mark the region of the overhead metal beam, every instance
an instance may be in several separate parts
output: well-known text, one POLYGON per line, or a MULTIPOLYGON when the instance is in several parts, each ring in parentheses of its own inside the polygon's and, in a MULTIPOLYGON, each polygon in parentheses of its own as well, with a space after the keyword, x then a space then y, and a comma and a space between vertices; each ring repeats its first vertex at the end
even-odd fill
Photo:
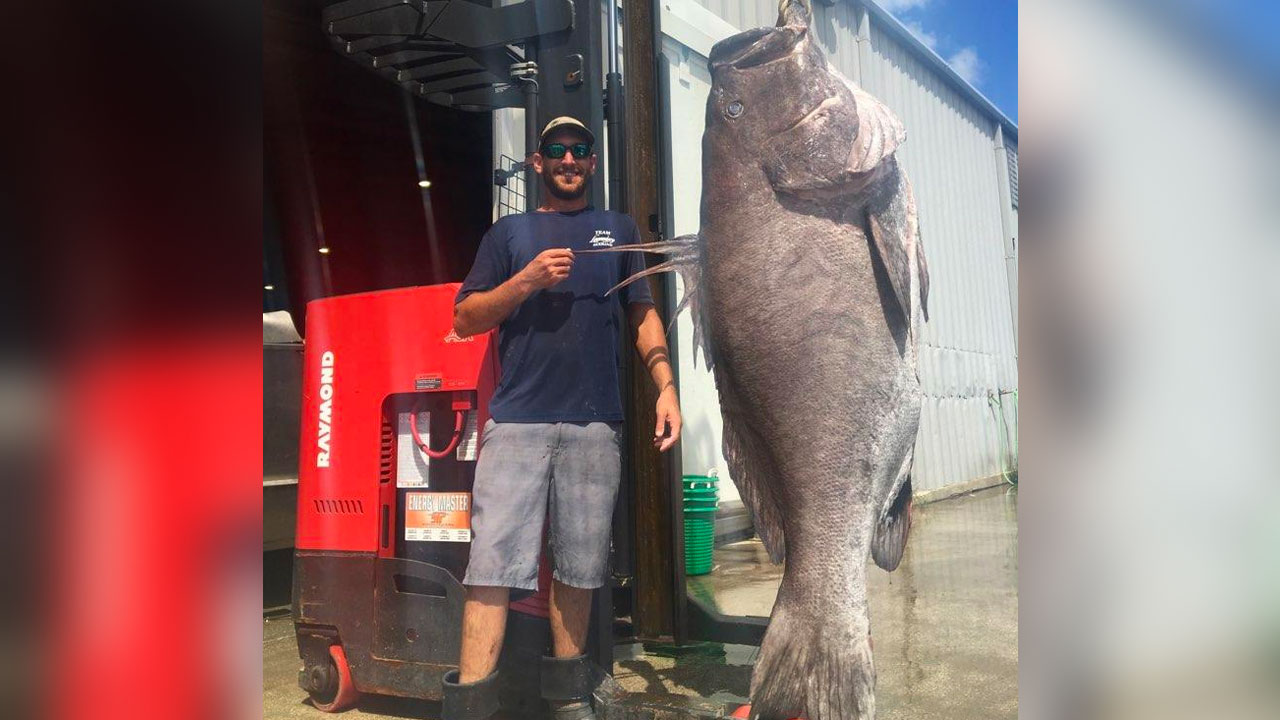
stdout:
MULTIPOLYGON (((484 71, 480 65, 470 58, 464 56, 433 63, 414 65, 398 71, 396 75, 396 80, 402 82, 442 76, 463 71, 470 72, 484 71)), ((496 82, 496 78, 490 82, 496 82)))
MULTIPOLYGON (((526 60, 509 46, 520 45, 529 53, 541 39, 572 37, 575 25, 575 6, 573 0, 531 0, 495 7, 459 0, 348 0, 322 9, 322 23, 338 51, 401 85, 415 95, 453 107, 482 110, 513 106, 508 89, 510 65, 526 60), (467 102, 457 102, 455 91, 467 92, 467 102)), ((589 20, 593 13, 579 13, 589 20)), ((586 24, 598 28, 598 20, 586 24)))

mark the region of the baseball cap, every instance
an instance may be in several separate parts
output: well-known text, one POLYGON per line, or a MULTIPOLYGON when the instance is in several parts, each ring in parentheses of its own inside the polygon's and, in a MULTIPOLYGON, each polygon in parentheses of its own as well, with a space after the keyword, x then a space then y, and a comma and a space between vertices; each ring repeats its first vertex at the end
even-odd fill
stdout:
POLYGON ((593 146, 596 140, 594 134, 581 122, 575 118, 568 116, 560 116, 550 121, 544 128, 539 137, 539 144, 541 145, 552 131, 562 129, 574 130, 584 135, 593 146))

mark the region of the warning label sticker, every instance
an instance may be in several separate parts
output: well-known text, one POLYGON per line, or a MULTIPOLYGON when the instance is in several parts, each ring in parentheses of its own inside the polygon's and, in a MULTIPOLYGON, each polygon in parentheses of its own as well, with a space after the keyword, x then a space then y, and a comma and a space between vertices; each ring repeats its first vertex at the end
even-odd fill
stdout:
POLYGON ((470 512, 471 494, 464 492, 406 492, 405 541, 430 541, 467 542, 471 541, 470 512))

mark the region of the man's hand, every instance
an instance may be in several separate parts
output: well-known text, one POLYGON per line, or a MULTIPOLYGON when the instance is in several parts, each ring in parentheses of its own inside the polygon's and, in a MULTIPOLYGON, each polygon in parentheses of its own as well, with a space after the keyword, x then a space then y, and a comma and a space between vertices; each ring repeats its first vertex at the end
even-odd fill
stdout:
POLYGON ((660 452, 664 452, 671 448, 678 440, 681 432, 682 422, 677 395, 675 390, 674 383, 669 383, 660 391, 656 406, 656 422, 654 443, 660 452))
POLYGON ((568 249, 549 249, 541 253, 520 271, 519 275, 521 279, 532 292, 554 286, 568 277, 572 268, 574 257, 572 251, 568 249))

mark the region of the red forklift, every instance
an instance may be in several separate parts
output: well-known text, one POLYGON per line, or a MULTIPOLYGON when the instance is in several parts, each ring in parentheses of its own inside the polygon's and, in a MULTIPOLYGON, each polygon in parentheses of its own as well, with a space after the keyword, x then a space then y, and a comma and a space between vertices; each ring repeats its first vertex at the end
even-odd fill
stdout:
POLYGON ((304 663, 299 682, 321 710, 334 711, 349 706, 361 692, 424 697, 438 695, 440 675, 457 665, 464 591, 460 581, 466 568, 470 538, 470 494, 481 429, 487 419, 487 402, 499 380, 494 333, 461 339, 451 330, 452 306, 459 284, 450 284, 334 297, 314 301, 308 306, 293 601, 299 652, 304 663))
MULTIPOLYGON (((308 305, 293 596, 293 613, 302 668, 298 680, 317 708, 334 713, 351 706, 362 692, 438 700, 441 675, 457 667, 465 589, 461 583, 470 553, 471 490, 489 401, 500 378, 495 332, 460 338, 452 328, 452 306, 460 284, 453 283, 316 299, 308 305)), ((538 592, 512 601, 502 664, 519 670, 503 673, 502 704, 531 717, 542 707, 536 678, 529 673, 547 649, 550 566, 543 557, 538 592)))

